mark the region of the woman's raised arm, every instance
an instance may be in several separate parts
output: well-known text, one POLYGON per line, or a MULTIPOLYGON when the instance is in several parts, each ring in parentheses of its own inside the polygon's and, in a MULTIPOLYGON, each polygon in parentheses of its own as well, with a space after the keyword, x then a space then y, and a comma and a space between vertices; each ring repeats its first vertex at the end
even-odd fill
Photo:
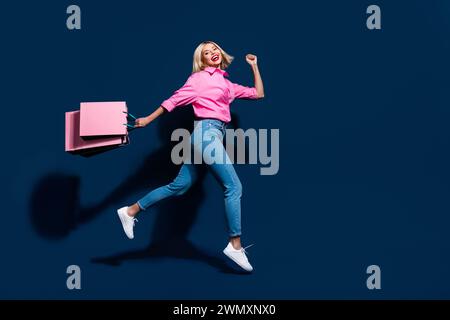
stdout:
POLYGON ((254 85, 257 91, 257 98, 263 98, 264 96, 264 88, 262 79, 259 70, 257 63, 257 56, 256 56, 252 54, 247 54, 246 57, 246 61, 251 65, 254 76, 254 85))

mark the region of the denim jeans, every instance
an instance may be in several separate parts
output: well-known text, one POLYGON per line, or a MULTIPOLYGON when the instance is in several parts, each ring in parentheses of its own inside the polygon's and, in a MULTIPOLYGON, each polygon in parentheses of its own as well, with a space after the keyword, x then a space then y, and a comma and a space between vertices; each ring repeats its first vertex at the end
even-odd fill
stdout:
MULTIPOLYGON (((205 119, 195 123, 195 127, 190 139, 191 146, 196 153, 201 155, 202 162, 207 164, 209 168, 224 190, 225 210, 227 221, 228 232, 230 237, 241 236, 241 206, 240 202, 242 193, 242 185, 228 156, 223 145, 222 141, 225 134, 226 124, 220 120, 210 119, 205 119), (207 147, 215 150, 214 156, 218 153, 223 156, 223 161, 213 161, 215 157, 211 155, 211 152, 204 152, 207 147)), ((185 161, 180 170, 176 178, 170 183, 164 186, 158 188, 150 192, 137 202, 141 209, 145 210, 159 201, 170 197, 184 194, 196 180, 198 167, 192 160, 189 164, 185 161)))

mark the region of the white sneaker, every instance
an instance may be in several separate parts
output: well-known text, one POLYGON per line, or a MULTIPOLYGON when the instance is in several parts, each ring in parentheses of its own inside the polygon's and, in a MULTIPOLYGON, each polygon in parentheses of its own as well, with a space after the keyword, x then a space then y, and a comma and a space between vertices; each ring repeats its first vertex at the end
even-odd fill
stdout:
POLYGON ((251 245, 245 248, 243 248, 236 250, 232 245, 230 241, 227 246, 223 251, 224 254, 236 263, 243 269, 248 272, 251 272, 253 269, 247 258, 245 249, 253 245, 251 245))
POLYGON ((136 220, 137 222, 137 219, 128 215, 127 210, 128 212, 128 206, 118 209, 117 212, 123 227, 125 233, 129 239, 133 239, 134 238, 134 234, 133 230, 135 223, 136 220))

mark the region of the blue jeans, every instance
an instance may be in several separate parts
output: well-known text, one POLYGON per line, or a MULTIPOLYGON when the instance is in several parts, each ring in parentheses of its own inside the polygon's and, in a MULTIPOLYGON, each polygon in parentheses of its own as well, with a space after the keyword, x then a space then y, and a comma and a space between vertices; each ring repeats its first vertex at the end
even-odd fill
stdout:
MULTIPOLYGON (((242 185, 226 152, 222 142, 225 132, 226 124, 220 120, 210 119, 204 119, 196 123, 190 142, 194 152, 201 155, 203 163, 206 163, 215 177, 221 184, 224 190, 225 208, 229 237, 241 236, 241 206, 240 202, 242 193, 242 185), (223 156, 223 161, 216 163, 212 160, 217 156, 217 152, 223 156), (210 150, 215 149, 214 157, 210 154, 213 152, 204 152, 206 147, 210 150)), ((190 163, 185 162, 182 166, 176 178, 169 184, 158 188, 150 192, 137 202, 141 209, 145 210, 159 201, 170 197, 184 194, 196 180, 198 166, 191 161, 190 163)))

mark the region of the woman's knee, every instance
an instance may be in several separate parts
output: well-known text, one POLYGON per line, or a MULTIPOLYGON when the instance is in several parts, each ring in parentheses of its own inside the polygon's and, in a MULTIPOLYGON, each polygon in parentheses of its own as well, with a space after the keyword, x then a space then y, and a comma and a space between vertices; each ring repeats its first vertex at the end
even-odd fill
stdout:
POLYGON ((172 182, 169 186, 169 188, 173 193, 174 195, 179 196, 184 194, 189 190, 192 185, 192 183, 191 181, 187 181, 183 183, 172 182))
POLYGON ((237 180, 232 183, 232 184, 225 186, 225 196, 228 197, 236 197, 240 198, 242 196, 242 192, 243 188, 241 182, 238 180, 237 180))

